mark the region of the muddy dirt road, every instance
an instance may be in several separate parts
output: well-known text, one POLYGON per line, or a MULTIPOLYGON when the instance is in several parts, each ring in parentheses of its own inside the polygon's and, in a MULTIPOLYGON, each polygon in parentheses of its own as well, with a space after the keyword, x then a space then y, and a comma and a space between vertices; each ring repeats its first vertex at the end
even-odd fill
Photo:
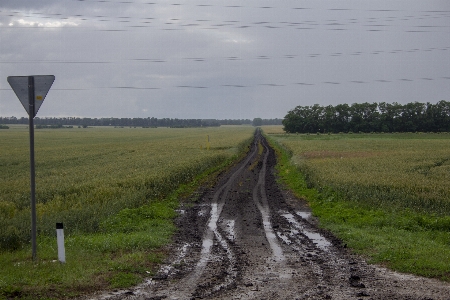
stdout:
POLYGON ((392 272, 382 268, 367 265, 363 260, 351 254, 331 235, 318 229, 315 221, 304 202, 295 198, 277 184, 274 167, 276 160, 274 152, 260 134, 256 133, 254 142, 246 158, 225 174, 221 175, 215 187, 201 192, 196 202, 183 208, 177 221, 180 230, 170 248, 172 255, 161 268, 157 275, 138 287, 124 291, 117 291, 96 295, 92 299, 304 299, 450 299, 450 286, 440 282, 392 272))

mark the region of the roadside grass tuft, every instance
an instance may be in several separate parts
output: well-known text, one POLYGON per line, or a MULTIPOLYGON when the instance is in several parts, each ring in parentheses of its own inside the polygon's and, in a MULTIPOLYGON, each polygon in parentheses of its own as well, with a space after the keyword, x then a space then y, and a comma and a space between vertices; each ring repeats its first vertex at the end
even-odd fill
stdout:
POLYGON ((110 286, 112 288, 124 288, 138 284, 141 281, 141 277, 135 274, 131 273, 119 273, 115 275, 109 280, 110 286))

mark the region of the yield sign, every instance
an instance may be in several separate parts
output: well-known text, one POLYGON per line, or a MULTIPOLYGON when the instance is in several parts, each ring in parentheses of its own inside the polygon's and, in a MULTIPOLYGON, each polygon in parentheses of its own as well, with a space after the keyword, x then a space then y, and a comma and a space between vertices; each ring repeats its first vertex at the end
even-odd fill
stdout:
POLYGON ((34 150, 34 129, 33 120, 55 79, 55 75, 38 75, 34 76, 10 76, 6 78, 8 82, 21 102, 25 109, 28 113, 29 117, 30 145, 30 179, 31 201, 31 231, 32 253, 33 261, 36 261, 37 253, 37 224, 35 189, 35 173, 34 150))
POLYGON ((32 76, 10 76, 6 78, 12 88, 31 118, 34 118, 36 115, 55 79, 55 75, 36 75, 32 76))

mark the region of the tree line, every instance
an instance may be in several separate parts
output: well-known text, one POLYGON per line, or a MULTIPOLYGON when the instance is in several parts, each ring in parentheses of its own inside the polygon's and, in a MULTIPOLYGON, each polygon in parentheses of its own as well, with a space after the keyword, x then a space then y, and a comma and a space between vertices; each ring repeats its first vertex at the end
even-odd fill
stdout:
MULTIPOLYGON (((157 118, 152 117, 144 118, 84 118, 74 117, 44 118, 34 117, 34 124, 37 126, 79 126, 83 127, 92 126, 108 126, 123 127, 127 126, 136 127, 173 127, 177 128, 192 127, 215 127, 223 125, 237 125, 252 124, 252 121, 248 119, 238 119, 234 120, 230 119, 219 120, 215 119, 197 119, 157 118)), ((28 118, 23 117, 18 118, 14 117, 0 117, 0 124, 28 124, 28 118)))
POLYGON ((282 122, 284 129, 287 133, 318 133, 363 132, 450 132, 450 102, 442 100, 435 104, 414 102, 402 105, 396 102, 392 103, 380 102, 382 103, 355 103, 351 105, 345 104, 322 106, 318 104, 310 106, 298 106, 288 112, 282 122))
POLYGON ((271 119, 266 119, 258 118, 254 118, 252 122, 253 127, 254 126, 271 125, 282 125, 282 123, 283 119, 277 119, 279 118, 271 119))

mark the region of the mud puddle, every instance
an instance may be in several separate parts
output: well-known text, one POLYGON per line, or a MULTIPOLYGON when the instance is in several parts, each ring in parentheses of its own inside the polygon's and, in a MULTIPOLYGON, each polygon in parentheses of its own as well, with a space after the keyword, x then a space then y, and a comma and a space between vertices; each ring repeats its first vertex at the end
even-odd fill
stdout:
POLYGON ((328 251, 332 244, 324 236, 317 232, 314 232, 305 228, 305 225, 303 225, 295 219, 295 217, 291 214, 287 212, 281 212, 281 216, 282 216, 288 220, 288 221, 294 229, 291 229, 291 236, 295 236, 299 234, 303 234, 304 235, 314 244, 318 247, 323 250, 328 251))

